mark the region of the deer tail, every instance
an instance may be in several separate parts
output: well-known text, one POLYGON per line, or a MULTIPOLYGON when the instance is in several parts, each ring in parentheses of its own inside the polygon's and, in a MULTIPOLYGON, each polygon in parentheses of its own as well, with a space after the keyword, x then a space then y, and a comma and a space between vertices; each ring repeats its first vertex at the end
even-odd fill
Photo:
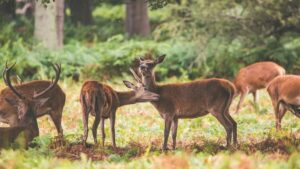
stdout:
POLYGON ((87 95, 86 93, 82 93, 80 96, 80 100, 83 111, 86 111, 82 113, 88 113, 90 110, 90 108, 88 104, 87 98, 86 94, 87 95))
POLYGON ((234 97, 236 93, 236 89, 234 85, 234 83, 233 85, 230 81, 229 83, 223 85, 227 91, 228 93, 228 97, 225 104, 226 104, 224 111, 229 111, 230 106, 234 97))
POLYGON ((95 116, 99 113, 100 113, 99 116, 101 113, 101 112, 103 109, 105 101, 105 95, 100 91, 99 91, 95 90, 97 91, 93 91, 87 92, 86 96, 85 94, 85 99, 87 103, 87 110, 94 116, 95 116))

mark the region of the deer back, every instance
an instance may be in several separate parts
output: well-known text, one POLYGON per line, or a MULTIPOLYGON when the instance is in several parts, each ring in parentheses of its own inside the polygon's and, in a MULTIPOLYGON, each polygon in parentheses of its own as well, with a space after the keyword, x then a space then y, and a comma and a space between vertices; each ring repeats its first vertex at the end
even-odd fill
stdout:
POLYGON ((241 88, 247 87, 250 91, 259 89, 264 88, 265 88, 270 81, 276 77, 285 74, 285 69, 277 64, 273 62, 257 62, 259 63, 255 63, 243 68, 238 72, 234 81, 234 83, 236 87, 240 92, 241 88))
POLYGON ((109 117, 109 113, 113 106, 113 93, 114 91, 107 85, 101 83, 97 81, 86 81, 83 85, 81 91, 81 104, 87 108, 87 110, 94 111, 97 113, 100 113, 100 116, 105 118, 109 117))
POLYGON ((224 105, 227 101, 233 97, 235 90, 234 85, 229 81, 224 79, 220 79, 212 78, 213 79, 197 80, 192 82, 173 84, 158 85, 156 89, 157 94, 159 94, 160 98, 158 102, 151 102, 161 113, 168 112, 175 112, 176 116, 183 118, 188 118, 206 114, 212 110, 224 105))
MULTIPOLYGON (((64 107, 65 101, 65 94, 61 88, 60 89, 59 85, 55 85, 51 91, 44 94, 41 98, 48 98, 47 102, 41 107, 38 107, 36 112, 36 116, 38 117, 48 113, 53 110, 61 109, 64 107)), ((1 122, 10 123, 15 123, 10 121, 15 121, 17 116, 17 108, 8 103, 5 98, 8 98, 12 100, 16 100, 17 96, 7 87, 2 90, 0 94, 0 120, 1 122)), ((35 93, 38 93, 46 89, 52 83, 51 81, 41 80, 35 80, 37 81, 33 81, 19 85, 15 86, 15 87, 18 91, 20 93, 26 97, 31 98, 33 98, 35 93)))
POLYGON ((300 85, 300 76, 294 75, 283 75, 285 76, 281 76, 277 77, 271 81, 267 87, 267 90, 273 102, 274 101, 279 101, 281 100, 289 104, 300 106, 300 89, 299 91, 300 85))

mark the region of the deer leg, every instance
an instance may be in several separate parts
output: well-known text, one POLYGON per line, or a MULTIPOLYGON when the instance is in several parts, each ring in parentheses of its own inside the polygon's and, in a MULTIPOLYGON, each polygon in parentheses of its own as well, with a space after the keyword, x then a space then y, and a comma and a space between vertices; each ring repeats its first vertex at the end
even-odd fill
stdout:
POLYGON ((227 134, 226 140, 227 144, 226 146, 229 147, 231 145, 232 131, 233 129, 230 123, 226 118, 224 115, 225 114, 218 113, 220 114, 213 114, 225 129, 227 134))
POLYGON ((176 148, 176 140, 177 132, 178 122, 178 118, 175 117, 172 121, 172 134, 173 146, 173 150, 177 149, 176 148))
POLYGON ((277 131, 281 130, 281 121, 287 110, 286 106, 280 102, 279 103, 278 102, 275 110, 276 124, 276 129, 277 131))
POLYGON ((233 141, 234 145, 237 145, 237 123, 235 121, 230 115, 228 111, 226 111, 225 114, 224 114, 228 121, 230 121, 232 125, 233 129, 232 138, 233 136, 233 141))
POLYGON ((101 127, 102 141, 102 145, 104 148, 105 140, 105 127, 104 129, 105 121, 105 120, 102 116, 101 119, 101 127))
POLYGON ((34 120, 33 124, 28 125, 28 126, 25 130, 24 132, 25 136, 25 144, 27 149, 29 147, 27 146, 33 147, 36 145, 31 143, 34 138, 38 136, 39 136, 39 132, 38 125, 36 119, 34 119, 35 121, 34 120))
POLYGON ((111 113, 110 118, 111 126, 110 130, 111 129, 112 140, 113 148, 116 148, 115 137, 115 111, 117 110, 113 110, 111 113))
POLYGON ((247 90, 242 90, 241 93, 240 99, 237 106, 235 114, 238 114, 239 113, 240 107, 246 96, 248 92, 247 90))
POLYGON ((84 133, 83 138, 82 142, 83 140, 83 145, 86 146, 86 142, 88 135, 88 119, 89 113, 85 110, 87 109, 83 107, 83 119, 84 133))
POLYGON ((62 114, 60 113, 52 112, 50 115, 51 118, 54 123, 55 126, 59 136, 63 136, 63 130, 61 124, 62 114))
POLYGON ((95 113, 95 119, 93 124, 92 133, 93 133, 94 143, 97 144, 97 129, 100 122, 100 117, 98 113, 96 111, 95 113))
POLYGON ((256 90, 252 92, 254 103, 255 105, 257 102, 257 91, 256 90))
POLYGON ((162 146, 163 151, 167 150, 167 146, 168 140, 169 135, 172 122, 172 120, 170 118, 166 117, 165 120, 165 126, 164 133, 164 137, 163 148, 162 146))

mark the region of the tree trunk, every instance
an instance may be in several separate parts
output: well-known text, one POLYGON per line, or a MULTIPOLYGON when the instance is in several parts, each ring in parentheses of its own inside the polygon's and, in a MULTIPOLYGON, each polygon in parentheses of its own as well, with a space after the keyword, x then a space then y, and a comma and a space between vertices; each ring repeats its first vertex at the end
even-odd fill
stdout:
POLYGON ((91 0, 70 0, 69 3, 71 14, 71 20, 74 24, 78 24, 79 23, 85 25, 91 24, 92 22, 92 13, 91 4, 91 0))
POLYGON ((0 17, 3 18, 14 18, 15 16, 16 3, 15 0, 7 0, 9 1, 5 1, 1 3, 0 4, 0 17))
POLYGON ((58 48, 62 48, 63 46, 64 30, 63 32, 64 26, 64 0, 57 0, 55 1, 56 5, 56 30, 57 42, 57 46, 58 48))
POLYGON ((149 35, 150 33, 150 25, 148 16, 147 1, 143 0, 128 0, 126 3, 126 20, 125 22, 126 32, 130 37, 136 35, 142 36, 145 37, 149 35))
POLYGON ((54 1, 56 2, 50 1, 46 8, 42 3, 41 5, 41 1, 37 1, 35 4, 35 28, 34 33, 35 37, 43 43, 47 48, 54 49, 62 48, 63 46, 63 34, 64 12, 64 0, 58 0, 54 1))

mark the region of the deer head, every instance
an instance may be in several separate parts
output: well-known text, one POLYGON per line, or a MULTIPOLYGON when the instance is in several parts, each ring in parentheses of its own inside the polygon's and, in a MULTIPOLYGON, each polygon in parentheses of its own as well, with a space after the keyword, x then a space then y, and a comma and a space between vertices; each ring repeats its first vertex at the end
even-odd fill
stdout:
POLYGON ((132 83, 128 81, 123 81, 123 82, 127 88, 129 88, 133 90, 135 95, 134 96, 134 101, 135 99, 138 103, 139 102, 156 101, 159 100, 159 95, 155 93, 151 92, 145 88, 145 86, 142 82, 140 78, 138 76, 134 71, 135 70, 130 69, 130 70, 133 75, 135 80, 136 80, 137 84, 138 85, 135 85, 132 83))
POLYGON ((15 64, 11 65, 13 66, 8 67, 6 62, 5 68, 3 72, 3 78, 6 85, 14 94, 17 98, 6 97, 4 98, 6 102, 7 102, 11 105, 17 108, 18 114, 18 118, 19 120, 23 120, 27 115, 34 116, 34 112, 35 112, 37 108, 42 106, 46 103, 49 98, 43 98, 42 96, 53 88, 57 83, 59 79, 60 75, 61 69, 60 65, 57 64, 53 65, 54 69, 55 69, 56 75, 54 82, 52 82, 50 86, 44 90, 39 93, 34 93, 34 96, 31 98, 26 97, 17 91, 17 88, 14 87, 11 82, 10 77, 10 73, 15 64))
POLYGON ((149 59, 143 60, 145 59, 139 58, 139 69, 140 73, 144 76, 152 76, 153 69, 154 69, 156 65, 164 61, 165 55, 162 55, 160 56, 156 59, 155 60, 149 59))

